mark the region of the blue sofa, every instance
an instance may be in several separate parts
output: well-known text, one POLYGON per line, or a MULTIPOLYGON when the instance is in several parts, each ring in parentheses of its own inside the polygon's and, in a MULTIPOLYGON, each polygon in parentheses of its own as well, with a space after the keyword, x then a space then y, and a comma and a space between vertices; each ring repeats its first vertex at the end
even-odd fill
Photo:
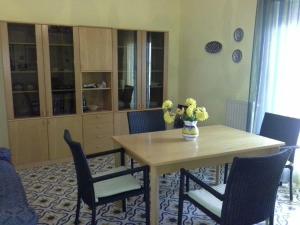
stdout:
POLYGON ((6 160, 0 158, 0 225, 36 225, 38 220, 36 215, 32 208, 29 207, 26 197, 25 192, 20 179, 15 170, 12 164, 6 160))

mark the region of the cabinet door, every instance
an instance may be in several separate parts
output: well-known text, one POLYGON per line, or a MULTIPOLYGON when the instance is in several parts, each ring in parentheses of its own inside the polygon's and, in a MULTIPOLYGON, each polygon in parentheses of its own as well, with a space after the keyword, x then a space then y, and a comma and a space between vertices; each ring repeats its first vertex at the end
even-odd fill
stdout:
POLYGON ((65 128, 69 130, 72 136, 73 140, 82 143, 82 117, 80 116, 67 116, 65 117, 60 117, 48 119, 48 123, 49 145, 49 154, 50 160, 64 158, 71 157, 71 153, 69 148, 65 142, 63 136, 65 128))
POLYGON ((42 50, 41 29, 41 25, 11 23, 1 23, 1 29, 2 41, 3 61, 7 103, 8 117, 10 119, 36 117, 45 116, 44 85, 43 62, 42 50))
POLYGON ((75 47, 73 31, 73 27, 61 26, 51 26, 43 25, 43 34, 45 62, 45 75, 47 92, 47 111, 49 116, 56 115, 76 114, 77 104, 76 97, 76 93, 79 86, 75 85, 79 83, 78 79, 80 74, 77 74, 75 69, 76 65, 74 56, 77 51, 74 51, 75 47))
POLYGON ((113 138, 112 140, 113 132, 113 114, 111 113, 98 113, 100 114, 87 115, 83 116, 83 126, 84 146, 84 150, 86 154, 91 154, 104 151, 113 149, 113 138))
POLYGON ((128 123, 127 112, 118 112, 114 113, 114 135, 122 135, 129 134, 129 128, 128 123))
POLYGON ((81 67, 81 71, 112 71, 112 33, 111 29, 95 28, 83 27, 79 27, 79 31, 80 53, 81 67))
POLYGON ((118 111, 127 110, 136 110, 141 108, 141 48, 141 32, 137 31, 119 30, 114 31, 114 43, 116 55, 115 59, 116 63, 115 69, 117 70, 116 74, 115 83, 116 90, 115 91, 115 101, 116 103, 115 107, 118 111))
POLYGON ((21 120, 9 121, 8 125, 9 127, 10 146, 12 151, 13 161, 16 165, 26 164, 45 161, 48 160, 48 142, 47 123, 47 119, 28 119, 26 120, 21 120))
POLYGON ((163 101, 166 97, 167 89, 166 91, 167 75, 167 63, 168 41, 168 34, 164 32, 145 32, 143 37, 145 45, 144 44, 143 59, 143 76, 142 87, 143 102, 142 107, 146 109, 154 108, 158 108, 162 106, 163 101))

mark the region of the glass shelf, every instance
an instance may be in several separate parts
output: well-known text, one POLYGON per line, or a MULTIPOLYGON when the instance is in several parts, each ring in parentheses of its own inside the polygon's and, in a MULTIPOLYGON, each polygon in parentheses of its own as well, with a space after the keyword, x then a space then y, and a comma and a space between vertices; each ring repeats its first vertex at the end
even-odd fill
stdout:
POLYGON ((13 94, 17 94, 30 93, 38 93, 38 90, 33 90, 31 91, 13 91, 13 94))
POLYGON ((9 45, 27 45, 34 46, 37 44, 35 43, 26 43, 24 42, 25 43, 18 42, 20 43, 16 42, 10 42, 9 45))
POLYGON ((81 90, 86 91, 98 91, 101 90, 99 91, 104 90, 111 90, 111 88, 84 88, 81 90))

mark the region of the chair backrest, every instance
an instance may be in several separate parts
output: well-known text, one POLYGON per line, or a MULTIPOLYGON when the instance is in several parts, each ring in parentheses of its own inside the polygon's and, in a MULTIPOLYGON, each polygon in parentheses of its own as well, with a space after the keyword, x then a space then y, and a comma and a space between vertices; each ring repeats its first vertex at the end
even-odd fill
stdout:
POLYGON ((91 173, 89 168, 88 163, 84 154, 81 146, 80 143, 73 141, 71 137, 70 133, 67 129, 64 132, 64 138, 66 142, 70 148, 73 158, 77 177, 78 188, 78 192, 85 203, 90 206, 92 205, 95 199, 94 190, 91 173))
POLYGON ((130 106, 130 104, 132 100, 132 96, 134 88, 134 87, 129 85, 125 85, 125 87, 122 94, 122 98, 120 98, 124 101, 125 107, 125 108, 129 108, 130 106))
POLYGON ((222 225, 227 225, 240 224, 247 225, 254 224, 266 220, 272 215, 275 205, 277 191, 279 184, 281 175, 286 162, 292 150, 288 149, 273 155, 263 157, 247 158, 235 158, 233 162, 226 187, 221 216, 222 218, 222 225))
MULTIPOLYGON (((285 142, 287 146, 293 146, 297 145, 298 135, 299 137, 300 125, 300 119, 288 117, 280 115, 269 113, 265 113, 260 132, 260 135, 270 138, 285 142)), ((293 150, 290 156, 289 161, 293 162, 294 160, 294 152, 293 150)))
POLYGON ((128 112, 127 115, 128 119, 129 131, 130 134, 141 133, 150 132, 161 131, 166 129, 165 123, 163 117, 163 110, 159 109, 159 110, 138 111, 128 112))
MULTIPOLYGON (((174 127, 175 129, 179 128, 183 128, 184 124, 183 120, 180 118, 176 118, 174 122, 174 127)), ((177 107, 179 109, 183 109, 183 107, 186 111, 187 106, 180 104, 179 103, 177 107)))

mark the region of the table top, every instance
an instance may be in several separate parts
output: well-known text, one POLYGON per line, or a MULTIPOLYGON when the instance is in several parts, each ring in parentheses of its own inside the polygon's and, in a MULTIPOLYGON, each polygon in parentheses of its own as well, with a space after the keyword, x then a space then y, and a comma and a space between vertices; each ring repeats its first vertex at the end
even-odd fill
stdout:
POLYGON ((199 137, 194 141, 185 141, 182 136, 181 129, 177 129, 155 132, 126 135, 113 136, 113 139, 123 147, 131 154, 151 166, 155 166, 166 165, 179 162, 184 162, 189 160, 222 156, 228 154, 245 153, 252 151, 270 148, 278 148, 285 144, 279 141, 253 134, 243 131, 220 125, 199 127, 199 137))

